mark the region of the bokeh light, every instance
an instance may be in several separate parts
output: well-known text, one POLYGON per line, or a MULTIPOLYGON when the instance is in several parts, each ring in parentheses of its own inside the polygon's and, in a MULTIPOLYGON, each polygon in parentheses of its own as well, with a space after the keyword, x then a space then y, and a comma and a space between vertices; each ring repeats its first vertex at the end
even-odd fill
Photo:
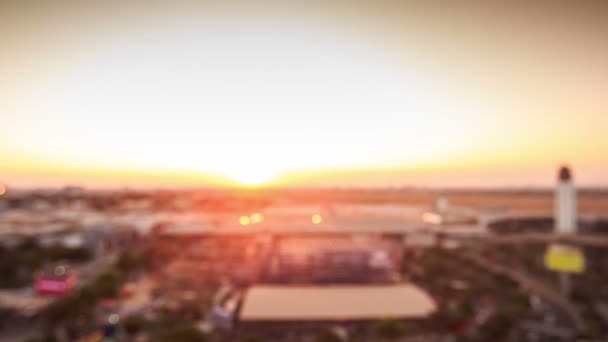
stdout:
POLYGON ((255 224, 257 223, 261 223, 264 219, 264 218, 263 214, 259 213, 255 213, 251 215, 250 219, 251 223, 255 224))
POLYGON ((108 318, 108 323, 111 324, 117 324, 119 322, 120 318, 118 314, 114 313, 112 314, 110 314, 108 318))
POLYGON ((251 218, 250 220, 249 216, 241 216, 239 219, 239 223, 244 226, 246 226, 250 224, 251 222, 251 218))

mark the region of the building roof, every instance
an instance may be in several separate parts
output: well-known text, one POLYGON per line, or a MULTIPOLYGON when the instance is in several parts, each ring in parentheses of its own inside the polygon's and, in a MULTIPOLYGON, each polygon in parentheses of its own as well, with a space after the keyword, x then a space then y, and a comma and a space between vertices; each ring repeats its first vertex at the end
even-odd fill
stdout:
POLYGON ((310 254, 319 251, 327 250, 336 251, 367 251, 371 252, 381 250, 389 250, 395 247, 402 247, 401 244, 377 239, 371 239, 361 238, 360 240, 349 237, 336 236, 334 237, 316 237, 298 236, 296 237, 289 237, 281 239, 279 249, 280 253, 301 253, 310 254))
POLYGON ((423 222, 413 222, 390 218, 386 219, 382 218, 358 219, 324 218, 322 223, 317 225, 310 223, 310 219, 308 216, 306 220, 297 221, 291 220, 282 221, 278 219, 269 218, 265 218, 263 223, 243 226, 235 222, 224 223, 220 226, 202 224, 184 229, 181 227, 171 227, 162 232, 163 235, 188 236, 194 235, 203 236, 213 236, 268 233, 279 234, 324 235, 367 234, 403 234, 431 226, 423 222))
POLYGON ((430 296, 417 286, 410 284, 400 284, 396 285, 353 285, 319 286, 254 286, 248 289, 245 295, 239 317, 241 321, 300 321, 367 320, 387 318, 405 319, 410 318, 423 318, 427 317, 436 311, 436 305, 430 296))

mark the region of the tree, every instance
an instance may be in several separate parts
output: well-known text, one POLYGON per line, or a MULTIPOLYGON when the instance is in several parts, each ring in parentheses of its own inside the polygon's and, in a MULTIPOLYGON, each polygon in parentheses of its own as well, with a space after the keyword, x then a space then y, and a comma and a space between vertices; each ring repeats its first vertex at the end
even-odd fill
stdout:
POLYGON ((208 337, 202 332, 192 326, 179 326, 165 332, 162 332, 156 336, 151 339, 152 342, 163 342, 167 341, 184 342, 204 342, 209 341, 208 337))
POLYGON ((44 253, 45 260, 68 260, 78 262, 83 262, 89 260, 91 256, 88 250, 82 247, 78 248, 74 248, 66 247, 59 245, 55 245, 46 248, 41 251, 44 253))
POLYGON ((123 327, 126 333, 131 336, 138 334, 144 327, 145 323, 146 323, 144 317, 138 314, 134 314, 125 318, 125 319, 122 324, 123 327))
POLYGON ((241 342, 265 342, 268 340, 264 338, 259 336, 253 335, 249 336, 247 336, 241 339, 241 342))
POLYGON ((140 267, 144 261, 141 256, 136 254, 132 252, 125 252, 121 254, 117 263, 117 266, 120 271, 127 273, 135 270, 140 267))
POLYGON ((201 320, 204 316, 204 308, 199 301, 186 301, 188 302, 183 302, 181 307, 179 311, 182 319, 187 320, 195 320, 193 321, 201 320))
POLYGON ((460 324, 472 318, 474 311, 470 299, 466 298, 461 299, 457 299, 449 301, 448 305, 447 318, 449 325, 455 325, 460 324))
POLYGON ((490 317, 483 325, 480 329, 480 334, 481 340, 486 341, 497 339, 508 334, 512 327, 514 323, 513 319, 503 312, 498 312, 490 317))
POLYGON ((21 252, 23 251, 27 251, 34 250, 39 248, 39 245, 37 239, 33 237, 27 237, 19 243, 18 247, 17 245, 17 250, 21 252))
POLYGON ((57 342, 58 340, 54 335, 48 334, 42 337, 32 337, 25 340, 25 342, 57 342))
POLYGON ((586 303, 583 308, 582 312, 585 324, 585 328, 584 333, 588 336, 594 338, 598 338, 602 336, 603 329, 601 317, 593 307, 593 303, 586 303))
POLYGON ((118 293, 120 285, 118 272, 112 270, 108 270, 98 276, 90 287, 91 292, 93 293, 95 297, 115 297, 118 293))
POLYGON ((390 319, 387 319, 376 322, 373 327, 374 334, 378 337, 382 339, 391 340, 395 340, 400 337, 406 334, 408 329, 404 323, 396 320, 390 319))
POLYGON ((342 342, 342 340, 333 330, 329 329, 324 329, 320 331, 319 331, 316 336, 314 340, 316 342, 342 342))

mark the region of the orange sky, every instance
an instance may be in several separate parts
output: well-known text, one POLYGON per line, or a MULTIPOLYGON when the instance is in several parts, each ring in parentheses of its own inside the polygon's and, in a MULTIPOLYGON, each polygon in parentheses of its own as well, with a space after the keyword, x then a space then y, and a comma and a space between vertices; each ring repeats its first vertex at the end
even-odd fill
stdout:
POLYGON ((121 5, 112 1, 94 5, 58 2, 34 7, 0 4, 0 88, 0 181, 10 185, 41 186, 80 184, 95 186, 194 186, 212 184, 339 185, 376 186, 399 185, 443 186, 544 186, 553 183, 556 166, 564 162, 574 165, 577 182, 589 186, 608 186, 608 39, 608 10, 599 7, 522 5, 406 5, 398 1, 368 1, 327 4, 234 3, 225 6, 212 1, 121 5))

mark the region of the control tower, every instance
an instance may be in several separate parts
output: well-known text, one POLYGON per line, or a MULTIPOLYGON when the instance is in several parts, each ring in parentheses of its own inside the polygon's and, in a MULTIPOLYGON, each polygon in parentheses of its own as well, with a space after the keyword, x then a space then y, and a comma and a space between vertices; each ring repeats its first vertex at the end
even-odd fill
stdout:
POLYGON ((576 233, 577 229, 576 195, 576 190, 574 186, 570 169, 566 166, 562 166, 559 170, 558 177, 558 182, 555 194, 555 211, 554 215, 555 223, 555 232, 563 234, 576 233))

